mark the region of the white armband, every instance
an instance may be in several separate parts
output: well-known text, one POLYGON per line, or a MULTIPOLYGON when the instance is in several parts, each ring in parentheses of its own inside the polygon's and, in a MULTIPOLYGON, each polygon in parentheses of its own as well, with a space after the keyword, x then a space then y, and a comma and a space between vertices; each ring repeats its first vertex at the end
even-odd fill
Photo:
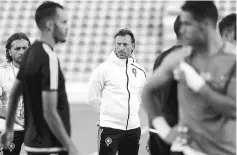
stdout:
POLYGON ((154 118, 152 122, 152 124, 157 131, 158 135, 163 139, 165 139, 167 137, 171 130, 171 128, 168 124, 167 121, 163 118, 165 117, 160 116, 155 118, 154 118))

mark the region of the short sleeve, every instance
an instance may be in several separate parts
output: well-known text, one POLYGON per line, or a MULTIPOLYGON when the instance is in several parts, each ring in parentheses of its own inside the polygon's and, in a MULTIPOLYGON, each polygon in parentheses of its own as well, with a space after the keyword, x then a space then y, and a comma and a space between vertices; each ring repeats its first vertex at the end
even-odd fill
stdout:
POLYGON ((42 90, 50 91, 57 90, 58 88, 58 74, 59 68, 58 59, 55 53, 53 53, 53 52, 49 46, 45 44, 43 44, 43 48, 45 51, 46 52, 42 58, 43 60, 41 66, 42 83, 42 90))

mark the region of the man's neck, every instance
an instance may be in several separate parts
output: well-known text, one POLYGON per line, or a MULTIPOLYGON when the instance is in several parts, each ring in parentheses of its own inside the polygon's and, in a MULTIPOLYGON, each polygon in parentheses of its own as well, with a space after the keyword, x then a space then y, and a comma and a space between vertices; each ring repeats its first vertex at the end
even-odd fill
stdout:
POLYGON ((206 57, 209 56, 213 55, 218 52, 219 52, 222 47, 223 47, 224 43, 220 36, 216 33, 215 29, 211 29, 208 34, 207 39, 207 40, 206 44, 194 46, 193 48, 196 52, 198 55, 206 57))
POLYGON ((12 64, 15 68, 19 68, 19 64, 14 61, 13 60, 12 64))
POLYGON ((210 35, 208 35, 209 39, 208 37, 208 43, 207 45, 208 51, 210 54, 211 55, 216 53, 220 51, 220 49, 224 46, 224 42, 221 37, 220 34, 219 36, 215 29, 214 28, 211 32, 210 30, 210 35))
POLYGON ((42 31, 41 33, 40 40, 48 44, 49 44, 53 49, 56 43, 52 35, 49 33, 45 31, 42 31))

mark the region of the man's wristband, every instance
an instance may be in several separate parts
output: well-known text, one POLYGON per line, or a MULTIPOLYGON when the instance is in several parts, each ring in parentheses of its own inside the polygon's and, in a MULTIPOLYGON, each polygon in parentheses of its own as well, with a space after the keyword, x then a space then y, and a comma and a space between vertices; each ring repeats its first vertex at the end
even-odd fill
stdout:
POLYGON ((160 116, 155 118, 154 118, 152 122, 152 124, 156 130, 159 136, 163 139, 165 139, 167 137, 171 130, 171 128, 168 124, 164 118, 165 117, 160 116))

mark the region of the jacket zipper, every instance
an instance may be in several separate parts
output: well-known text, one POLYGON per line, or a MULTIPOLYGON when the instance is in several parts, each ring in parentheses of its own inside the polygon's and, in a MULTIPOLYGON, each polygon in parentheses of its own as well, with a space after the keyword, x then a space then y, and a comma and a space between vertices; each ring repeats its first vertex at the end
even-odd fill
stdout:
POLYGON ((130 116, 130 92, 128 88, 129 80, 128 71, 127 73, 128 67, 128 58, 126 61, 126 72, 127 80, 127 84, 128 98, 128 116, 127 120, 126 129, 127 130, 129 118, 130 116))

